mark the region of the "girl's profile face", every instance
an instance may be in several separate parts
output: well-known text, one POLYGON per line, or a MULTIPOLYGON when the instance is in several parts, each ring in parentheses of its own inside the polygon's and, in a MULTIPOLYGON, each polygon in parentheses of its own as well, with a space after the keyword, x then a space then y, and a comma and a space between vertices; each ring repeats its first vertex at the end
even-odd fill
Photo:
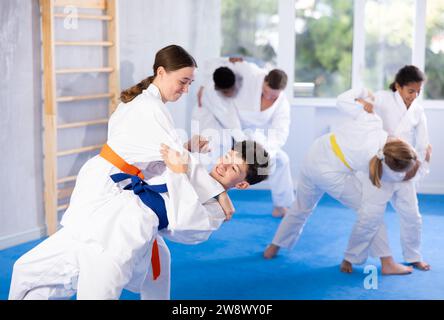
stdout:
POLYGON ((404 102, 407 107, 408 108, 419 95, 421 91, 422 83, 423 82, 411 82, 403 86, 400 86, 397 82, 395 85, 396 90, 398 91, 404 102))

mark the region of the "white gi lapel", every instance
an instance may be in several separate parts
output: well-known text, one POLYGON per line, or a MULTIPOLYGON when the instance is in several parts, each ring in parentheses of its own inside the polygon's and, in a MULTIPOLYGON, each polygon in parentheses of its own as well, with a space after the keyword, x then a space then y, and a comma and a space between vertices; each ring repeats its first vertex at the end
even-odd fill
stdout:
POLYGON ((416 125, 415 116, 414 118, 415 110, 415 103, 414 101, 408 110, 400 94, 396 91, 394 94, 395 96, 396 104, 399 109, 399 114, 402 115, 400 119, 399 123, 394 132, 394 135, 398 137, 403 137, 408 136, 411 129, 416 125))

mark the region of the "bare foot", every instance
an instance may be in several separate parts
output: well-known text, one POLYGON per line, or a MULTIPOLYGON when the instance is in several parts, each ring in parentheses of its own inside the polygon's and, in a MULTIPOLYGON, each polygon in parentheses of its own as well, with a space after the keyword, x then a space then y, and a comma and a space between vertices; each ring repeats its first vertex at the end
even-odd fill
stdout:
POLYGON ((350 262, 344 259, 341 264, 340 267, 340 271, 344 273, 352 273, 353 270, 352 265, 350 262))
POLYGON ((287 208, 283 207, 274 207, 272 214, 273 217, 280 218, 284 216, 287 212, 287 208))
POLYGON ((395 262, 392 257, 383 257, 381 258, 382 270, 382 274, 385 275, 403 275, 412 273, 413 269, 411 266, 406 266, 395 262))
POLYGON ((263 257, 266 259, 272 259, 278 252, 280 248, 279 246, 272 244, 270 244, 266 249, 263 254, 263 257))
POLYGON ((431 266, 427 263, 423 261, 418 261, 420 262, 416 262, 409 264, 412 266, 415 268, 416 268, 423 271, 429 271, 431 268, 431 266))

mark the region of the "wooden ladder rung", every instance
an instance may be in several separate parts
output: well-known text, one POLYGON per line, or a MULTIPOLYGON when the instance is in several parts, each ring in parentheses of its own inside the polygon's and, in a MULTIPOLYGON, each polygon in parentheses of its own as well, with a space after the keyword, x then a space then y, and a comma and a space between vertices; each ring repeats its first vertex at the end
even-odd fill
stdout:
MULTIPOLYGON (((100 20, 106 21, 110 21, 114 18, 112 16, 106 15, 90 15, 82 14, 78 14, 74 17, 80 19, 100 20)), ((72 17, 72 14, 59 13, 55 13, 54 16, 56 18, 63 18, 72 17)))
POLYGON ((115 44, 111 41, 56 41, 53 43, 57 46, 100 46, 109 47, 114 45, 115 44))
POLYGON ((75 176, 70 176, 58 179, 57 181, 57 185, 58 184, 69 182, 75 181, 77 178, 76 174, 75 176))
POLYGON ((58 197, 59 201, 61 199, 65 199, 71 196, 72 193, 74 189, 74 187, 70 187, 70 188, 59 189, 57 193, 58 193, 57 199, 58 197))
POLYGON ((102 147, 102 145, 92 145, 94 146, 90 146, 79 148, 62 151, 57 152, 57 156, 59 157, 69 155, 83 153, 95 150, 101 149, 102 147))
POLYGON ((63 204, 65 205, 61 205, 57 207, 57 211, 62 211, 67 209, 69 205, 70 204, 63 204))
POLYGON ((106 93, 104 94, 87 95, 83 96, 65 96, 57 97, 56 100, 58 102, 70 102, 75 101, 90 100, 106 98, 111 98, 115 95, 111 93, 106 93))
POLYGON ((114 68, 110 67, 103 67, 101 68, 73 68, 59 69, 54 72, 57 74, 63 74, 82 73, 110 73, 114 71, 114 68))
POLYGON ((103 119, 102 119, 87 121, 71 123, 67 123, 63 124, 57 126, 58 129, 62 129, 73 128, 88 126, 104 124, 107 124, 109 119, 105 118, 103 119))
POLYGON ((105 0, 55 0, 54 2, 54 6, 57 7, 61 7, 72 6, 81 8, 98 9, 106 9, 106 4, 105 0))

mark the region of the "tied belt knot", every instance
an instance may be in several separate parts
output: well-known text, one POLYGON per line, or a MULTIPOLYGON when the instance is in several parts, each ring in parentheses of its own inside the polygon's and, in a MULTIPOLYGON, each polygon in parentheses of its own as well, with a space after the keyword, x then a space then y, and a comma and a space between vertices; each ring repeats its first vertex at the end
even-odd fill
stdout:
MULTIPOLYGON (((133 190, 134 193, 139 196, 143 203, 149 207, 155 212, 159 219, 159 223, 158 230, 165 228, 168 224, 164 200, 159 193, 167 191, 166 185, 149 186, 144 180, 143 182, 144 176, 140 169, 128 163, 122 158, 106 143, 101 149, 100 156, 119 169, 123 172, 111 176, 114 182, 122 181, 131 177, 131 183, 124 188, 127 190, 133 190)), ((161 268, 159 250, 157 240, 155 239, 152 246, 151 265, 153 273, 153 279, 155 280, 161 275, 161 268)))
POLYGON ((159 220, 159 224, 158 229, 160 230, 166 228, 168 225, 168 221, 166 209, 164 200, 160 194, 168 191, 166 184, 154 185, 150 185, 148 184, 138 176, 124 173, 118 173, 110 176, 112 180, 116 183, 129 179, 132 181, 124 187, 124 190, 131 190, 140 198, 143 203, 154 211, 157 216, 159 220))

